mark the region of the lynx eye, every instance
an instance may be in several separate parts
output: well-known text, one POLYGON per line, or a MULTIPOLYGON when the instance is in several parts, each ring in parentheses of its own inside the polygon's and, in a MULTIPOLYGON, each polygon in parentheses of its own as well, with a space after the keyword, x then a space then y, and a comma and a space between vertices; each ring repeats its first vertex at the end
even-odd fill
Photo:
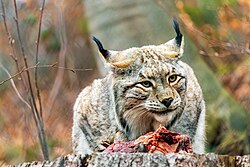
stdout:
POLYGON ((178 78, 179 78, 181 77, 175 74, 168 77, 168 82, 171 83, 176 82, 178 78))
POLYGON ((141 85, 147 88, 151 87, 152 86, 154 85, 149 81, 144 81, 140 83, 142 84, 141 85))

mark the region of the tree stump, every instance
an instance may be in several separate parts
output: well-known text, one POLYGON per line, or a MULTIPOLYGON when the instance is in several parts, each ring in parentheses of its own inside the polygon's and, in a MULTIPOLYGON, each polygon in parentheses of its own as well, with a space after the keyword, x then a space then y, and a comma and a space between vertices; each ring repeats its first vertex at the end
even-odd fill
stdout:
POLYGON ((77 167, 77 166, 90 167, 94 166, 99 167, 99 166, 104 167, 108 166, 117 167, 121 166, 122 167, 132 167, 136 166, 141 167, 174 167, 179 166, 192 167, 196 166, 207 167, 211 167, 211 166, 215 167, 219 166, 232 167, 230 166, 237 167, 250 167, 250 155, 238 156, 219 155, 211 153, 207 154, 197 155, 199 154, 161 154, 139 153, 95 153, 87 156, 83 156, 71 154, 64 156, 62 156, 53 161, 48 161, 27 163, 23 163, 15 166, 20 167, 37 167, 41 166, 46 167, 64 166, 77 167))

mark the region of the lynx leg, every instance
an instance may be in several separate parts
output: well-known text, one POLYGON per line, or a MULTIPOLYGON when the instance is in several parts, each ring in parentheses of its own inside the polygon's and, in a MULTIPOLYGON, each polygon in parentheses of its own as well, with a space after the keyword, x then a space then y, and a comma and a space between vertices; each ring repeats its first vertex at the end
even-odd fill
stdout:
POLYGON ((201 111, 197 126, 196 133, 194 137, 193 149, 195 153, 199 153, 200 154, 205 153, 205 104, 204 99, 201 103, 201 111))

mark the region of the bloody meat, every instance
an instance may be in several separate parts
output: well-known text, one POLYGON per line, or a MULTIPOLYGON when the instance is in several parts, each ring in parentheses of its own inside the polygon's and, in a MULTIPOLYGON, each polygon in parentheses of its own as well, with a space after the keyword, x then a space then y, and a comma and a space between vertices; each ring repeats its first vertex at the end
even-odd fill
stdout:
POLYGON ((161 126, 154 132, 150 132, 144 135, 133 141, 125 142, 120 142, 122 141, 115 142, 109 146, 103 151, 106 152, 119 152, 132 153, 138 152, 159 153, 191 153, 193 152, 191 144, 190 139, 188 136, 182 135, 178 133, 167 130, 165 127, 161 126))

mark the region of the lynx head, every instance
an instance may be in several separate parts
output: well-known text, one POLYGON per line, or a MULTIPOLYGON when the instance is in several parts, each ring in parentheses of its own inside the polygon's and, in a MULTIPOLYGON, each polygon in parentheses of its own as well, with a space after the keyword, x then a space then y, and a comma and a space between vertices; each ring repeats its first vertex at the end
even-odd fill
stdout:
POLYGON ((160 124, 165 125, 168 129, 172 126, 182 113, 185 103, 186 77, 185 71, 182 67, 179 61, 183 53, 184 40, 179 28, 178 23, 174 20, 174 26, 177 36, 173 39, 163 44, 156 46, 152 45, 139 48, 131 48, 121 51, 113 51, 104 49, 101 43, 97 38, 93 37, 93 39, 97 44, 100 52, 103 56, 106 62, 111 68, 113 72, 113 86, 116 110, 117 117, 122 127, 130 140, 137 138, 137 137, 157 128, 160 124))

